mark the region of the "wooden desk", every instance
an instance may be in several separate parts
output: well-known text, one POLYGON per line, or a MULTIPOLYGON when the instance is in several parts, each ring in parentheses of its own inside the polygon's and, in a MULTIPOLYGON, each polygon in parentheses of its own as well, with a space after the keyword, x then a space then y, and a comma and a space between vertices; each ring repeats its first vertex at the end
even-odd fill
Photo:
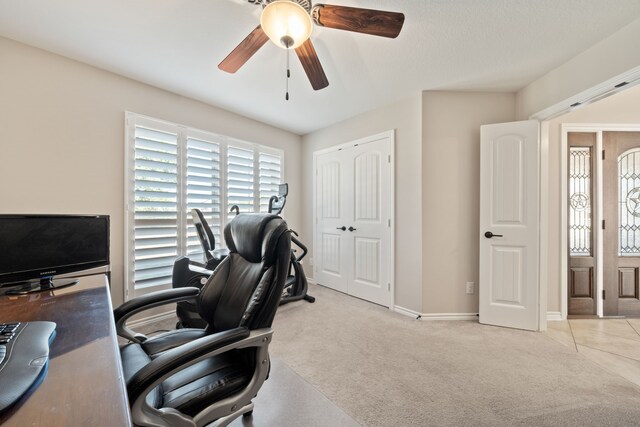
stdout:
POLYGON ((0 322, 46 320, 56 322, 56 339, 51 343, 48 371, 42 383, 36 388, 27 393, 16 405, 0 417, 0 424, 4 426, 44 426, 48 427, 131 426, 130 414, 117 342, 107 279, 105 274, 80 277, 80 284, 50 292, 44 292, 21 296, 0 296, 0 322))

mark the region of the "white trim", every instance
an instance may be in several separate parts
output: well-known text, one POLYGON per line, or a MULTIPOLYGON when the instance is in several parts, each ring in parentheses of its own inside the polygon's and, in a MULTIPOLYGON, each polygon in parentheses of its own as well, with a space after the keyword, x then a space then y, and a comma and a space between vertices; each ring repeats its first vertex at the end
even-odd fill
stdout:
POLYGON ((581 107, 627 89, 640 83, 640 65, 579 93, 555 104, 530 116, 529 119, 536 119, 542 121, 551 119, 562 115, 581 107), (614 86, 627 81, 626 85, 617 88, 614 86), (572 107, 576 102, 580 105, 572 107))
MULTIPOLYGON (((595 197, 596 201, 595 218, 596 231, 595 240, 596 245, 595 249, 596 261, 595 265, 596 271, 596 314, 599 318, 604 316, 604 301, 601 297, 603 293, 604 285, 604 230, 598 225, 604 217, 604 205, 603 201, 604 193, 603 164, 603 160, 600 154, 603 150, 603 132, 598 130, 596 138, 596 187, 595 189, 596 193, 595 197)), ((564 279, 568 281, 568 271, 564 279)))
POLYGON ((561 128, 561 209, 561 245, 560 249, 561 259, 560 269, 561 319, 566 321, 568 313, 568 227, 567 189, 568 185, 567 177, 568 169, 567 161, 568 143, 568 132, 590 132, 595 133, 597 137, 595 154, 597 179, 596 186, 596 214, 594 220, 596 227, 596 313, 598 317, 604 317, 603 308, 602 291, 604 287, 603 278, 603 232, 600 225, 603 215, 603 175, 602 156, 599 154, 603 148, 602 133, 606 131, 631 132, 640 130, 640 124, 628 124, 562 123, 561 128))
POLYGON ((542 188, 548 188, 549 174, 549 122, 539 122, 539 145, 538 149, 539 157, 539 180, 538 193, 539 201, 538 206, 539 210, 538 215, 539 226, 538 233, 538 318, 538 331, 546 331, 547 327, 547 318, 546 313, 547 309, 548 281, 548 242, 549 206, 548 197, 542 197, 543 192, 542 188))
POLYGON ((124 206, 125 210, 124 215, 124 259, 125 263, 123 287, 123 298, 125 302, 134 296, 135 292, 132 274, 134 267, 134 247, 130 243, 130 230, 134 222, 133 191, 131 191, 134 179, 133 166, 133 159, 135 155, 134 147, 136 114, 129 112, 125 112, 125 124, 124 129, 125 133, 124 156, 124 167, 125 171, 124 184, 124 206))
POLYGON ((169 312, 161 313, 145 317, 129 322, 127 326, 133 328, 137 328, 145 326, 152 323, 167 320, 171 318, 175 318, 177 320, 174 310, 169 312))
POLYGON ((392 310, 395 312, 415 319, 423 316, 422 314, 416 311, 399 306, 395 305, 396 306, 392 306, 392 310))
POLYGON ((313 254, 314 258, 313 267, 313 272, 316 272, 317 264, 318 245, 317 238, 317 210, 316 206, 317 186, 317 160, 318 156, 324 154, 380 140, 380 139, 389 138, 390 144, 389 150, 390 158, 390 172, 389 176, 390 184, 390 194, 391 208, 389 214, 391 223, 390 232, 390 261, 389 272, 390 290, 389 309, 394 311, 395 301, 395 223, 395 209, 396 205, 395 194, 395 128, 387 131, 330 147, 313 152, 312 187, 312 217, 313 239, 313 254))
POLYGON ((391 309, 396 313, 417 319, 421 320, 434 321, 438 320, 455 321, 478 321, 478 314, 476 313, 420 313, 416 311, 399 306, 395 306, 391 309))
MULTIPOLYGON (((560 191, 560 209, 561 213, 560 246, 561 244, 560 253, 560 301, 561 319, 567 319, 568 309, 568 292, 567 288, 568 266, 568 230, 566 226, 568 219, 568 209, 566 205, 566 201, 568 197, 568 142, 568 136, 563 124, 561 127, 561 146, 560 161, 561 165, 560 176, 561 180, 560 191)), ((550 196, 547 193, 546 198, 550 196)))
POLYGON ((396 241, 395 232, 396 225, 395 218, 396 199, 395 198, 395 129, 385 132, 389 136, 390 144, 389 152, 390 158, 390 164, 389 168, 390 174, 389 178, 390 182, 390 194, 391 208, 389 213, 390 217, 389 219, 391 224, 390 231, 390 262, 389 269, 390 293, 389 308, 392 309, 395 305, 395 261, 396 257, 395 250, 396 241))
POLYGON ((422 314, 421 317, 424 320, 455 320, 474 321, 478 322, 478 313, 428 313, 426 314, 422 314))
POLYGON ((547 321, 559 321, 563 320, 563 318, 561 314, 561 312, 548 312, 547 311, 546 316, 547 321))

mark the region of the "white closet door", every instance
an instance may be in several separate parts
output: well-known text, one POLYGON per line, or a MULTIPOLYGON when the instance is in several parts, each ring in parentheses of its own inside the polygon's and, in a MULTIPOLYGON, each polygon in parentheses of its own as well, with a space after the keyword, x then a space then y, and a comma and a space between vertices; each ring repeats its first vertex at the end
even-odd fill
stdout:
POLYGON ((345 173, 345 156, 339 151, 318 156, 317 161, 316 217, 317 219, 315 239, 316 253, 316 265, 315 278, 319 283, 336 290, 348 293, 348 279, 351 274, 348 270, 353 266, 348 257, 346 228, 347 218, 344 210, 349 204, 346 198, 347 183, 345 173))
POLYGON ((315 205, 316 219, 315 248, 316 266, 314 270, 316 282, 320 284, 381 305, 390 306, 392 302, 391 294, 393 270, 392 216, 393 212, 391 155, 393 146, 393 135, 391 132, 361 140, 316 154, 316 184, 315 205))

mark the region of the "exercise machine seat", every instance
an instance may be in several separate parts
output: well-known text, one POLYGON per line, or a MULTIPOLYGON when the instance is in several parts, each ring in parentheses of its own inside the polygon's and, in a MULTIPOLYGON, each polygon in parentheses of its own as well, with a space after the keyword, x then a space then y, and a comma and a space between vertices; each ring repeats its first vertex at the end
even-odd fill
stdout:
POLYGON ((290 237, 286 222, 274 214, 242 214, 235 217, 224 230, 225 241, 230 252, 213 273, 201 290, 193 287, 176 288, 152 293, 128 301, 114 311, 118 335, 130 341, 120 349, 134 425, 143 426, 224 426, 239 416, 253 410, 253 400, 269 372, 268 346, 272 335, 271 327, 287 277, 290 254, 290 237), (179 301, 192 301, 207 324, 205 329, 186 328, 174 330, 149 337, 136 333, 127 327, 126 322, 132 315, 153 307, 179 301))

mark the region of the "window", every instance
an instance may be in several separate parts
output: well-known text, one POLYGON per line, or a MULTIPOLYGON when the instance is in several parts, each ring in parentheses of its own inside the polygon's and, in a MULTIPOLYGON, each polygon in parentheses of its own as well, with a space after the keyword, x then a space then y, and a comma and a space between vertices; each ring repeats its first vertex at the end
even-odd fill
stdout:
POLYGON ((177 257, 186 256, 199 261, 204 256, 189 212, 195 207, 202 211, 214 234, 217 248, 225 245, 221 238, 223 227, 235 215, 226 214, 233 205, 237 205, 241 212, 267 211, 269 198, 277 193, 282 177, 283 151, 181 126, 131 113, 126 113, 126 155, 127 161, 126 178, 126 299, 140 293, 170 287, 173 264, 177 257))

